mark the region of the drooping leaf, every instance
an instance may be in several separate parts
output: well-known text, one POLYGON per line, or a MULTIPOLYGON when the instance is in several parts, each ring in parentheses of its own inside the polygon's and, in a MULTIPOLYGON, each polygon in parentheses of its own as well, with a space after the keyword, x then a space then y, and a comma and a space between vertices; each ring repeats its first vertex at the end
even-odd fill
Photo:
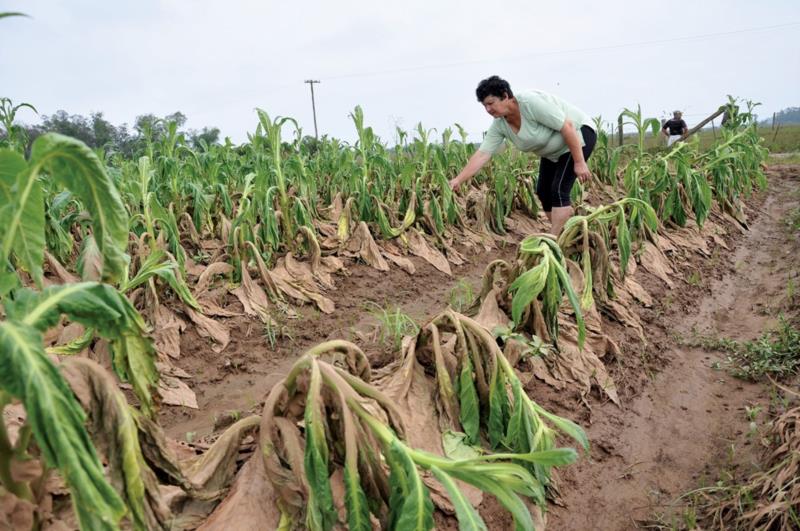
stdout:
POLYGON ((512 318, 515 324, 519 324, 521 320, 524 311, 539 294, 545 286, 549 271, 549 261, 543 260, 537 265, 519 276, 511 285, 509 289, 514 292, 514 296, 512 300, 512 318))
POLYGON ((434 466, 430 468, 434 475, 447 490, 451 502, 455 508, 457 517, 459 524, 459 531, 489 531, 485 523, 473 506, 450 476, 434 466))
POLYGON ((405 487, 401 504, 397 512, 396 525, 392 528, 397 531, 427 531, 434 528, 433 513, 433 506, 428 489, 423 482, 412 459, 396 439, 391 444, 390 453, 390 461, 397 467, 401 469, 406 480, 405 487))
POLYGON ((3 148, 0 152, 0 205, 0 220, 4 233, 0 260, 10 257, 12 250, 22 268, 28 271, 40 286, 43 273, 42 266, 45 244, 45 227, 44 204, 41 185, 38 181, 37 174, 29 169, 21 154, 3 148))
POLYGON ((94 442, 108 460, 112 482, 130 510, 130 516, 134 529, 145 531, 168 528, 169 510, 161 496, 156 476, 145 462, 139 443, 138 429, 126 399, 109 373, 90 359, 77 357, 62 361, 62 372, 75 394, 88 412, 90 431, 94 442))
POLYGON ((465 356, 462 362, 462 369, 459 378, 460 420, 465 433, 467 434, 467 443, 472 444, 477 443, 479 439, 480 423, 480 413, 478 399, 473 378, 473 371, 471 362, 469 356, 465 356))
POLYGON ((496 370, 496 375, 491 383, 489 393, 489 409, 488 432, 489 440, 492 447, 496 449, 502 441, 505 434, 505 430, 508 420, 508 413, 509 405, 504 372, 501 370, 496 370))
POLYGON ((574 422, 554 414, 537 405, 536 404, 537 413, 541 415, 551 422, 556 428, 572 438, 582 446, 587 452, 589 449, 589 440, 584 430, 574 422))
POLYGON ((516 529, 519 531, 529 531, 535 529, 530 513, 522 500, 511 489, 496 481, 486 474, 474 473, 465 473, 461 471, 454 471, 452 475, 496 497, 499 502, 511 513, 514 519, 516 529))
POLYGON ((76 265, 77 270, 80 275, 82 280, 87 281, 100 281, 102 277, 103 263, 103 258, 99 248, 95 239, 92 235, 88 235, 83 241, 76 265))
POLYGON ((73 321, 95 329, 98 335, 110 341, 114 371, 122 380, 131 382, 145 414, 152 415, 154 411, 153 395, 158 379, 158 373, 155 367, 153 345, 146 333, 147 328, 142 318, 127 298, 110 286, 93 282, 80 283, 52 286, 40 292, 24 289, 16 292, 14 301, 6 301, 5 308, 9 319, 15 319, 42 331, 54 325, 63 313, 73 321))
POLYGON ((306 525, 314 531, 320 530, 327 531, 333 528, 337 520, 329 479, 328 458, 328 442, 321 407, 321 377, 317 363, 311 363, 311 374, 304 417, 306 441, 304 461, 306 476, 309 486, 306 525))
POLYGON ((48 465, 60 470, 70 489, 73 505, 82 529, 115 530, 126 509, 124 503, 105 479, 102 466, 84 425, 85 415, 61 374, 44 352, 41 331, 30 324, 9 319, 0 323, 0 388, 22 401, 35 438, 48 465))
POLYGON ((346 466, 344 470, 345 496, 345 505, 347 509, 348 523, 348 529, 355 531, 371 531, 372 527, 369 514, 370 513, 366 495, 360 484, 357 467, 351 466, 346 466))
POLYGON ((126 250, 128 234, 128 219, 126 211, 116 187, 95 152, 78 140, 54 133, 47 133, 37 138, 32 145, 29 164, 34 176, 44 169, 55 181, 72 191, 79 199, 91 217, 93 233, 103 258, 103 280, 114 283, 122 278, 127 262, 126 250))

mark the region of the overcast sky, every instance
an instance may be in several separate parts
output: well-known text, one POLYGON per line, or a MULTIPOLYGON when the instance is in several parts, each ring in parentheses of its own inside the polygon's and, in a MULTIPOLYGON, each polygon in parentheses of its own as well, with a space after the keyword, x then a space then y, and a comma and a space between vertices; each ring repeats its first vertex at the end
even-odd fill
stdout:
MULTIPOLYGON (((477 140, 492 120, 475 100, 474 90, 479 80, 495 73, 507 79, 516 92, 532 87, 559 95, 592 115, 613 119, 623 107, 640 105, 648 116, 665 117, 672 109, 682 109, 690 126, 715 110, 729 94, 762 102, 759 114, 765 117, 787 106, 800 106, 800 0, 727 1, 673 0, 647 1, 478 2, 419 0, 383 1, 275 1, 141 0, 134 2, 87 0, 0 0, 0 11, 23 11, 32 17, 0 19, 0 95, 35 105, 43 115, 62 109, 79 115, 101 110, 112 123, 132 123, 137 114, 165 115, 179 110, 189 117, 187 127, 215 126, 238 143, 257 123, 254 107, 299 120, 305 134, 314 134, 308 78, 322 81, 315 86, 319 132, 352 141, 356 133, 348 115, 355 105, 362 105, 367 121, 385 141, 394 141, 395 124, 410 130, 419 122, 440 132, 457 121, 477 140)), ((33 112, 23 111, 19 117, 30 124, 38 121, 33 112)))

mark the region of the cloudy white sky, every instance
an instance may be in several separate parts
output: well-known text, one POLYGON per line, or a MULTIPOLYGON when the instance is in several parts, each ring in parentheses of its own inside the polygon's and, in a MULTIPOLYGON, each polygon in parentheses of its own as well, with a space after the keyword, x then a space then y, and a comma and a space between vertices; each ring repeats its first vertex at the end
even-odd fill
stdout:
MULTIPOLYGON (((641 105, 646 115, 662 117, 675 108, 683 109, 690 126, 714 110, 729 94, 762 102, 762 117, 789 106, 800 106, 800 8, 799 0, 639 1, 488 2, 419 0, 385 1, 314 1, 102 0, 0 0, 0 11, 23 11, 32 17, 0 19, 0 95, 34 104, 43 115, 62 109, 79 115, 101 110, 112 123, 130 122, 144 112, 165 115, 179 110, 189 116, 188 127, 216 126, 235 141, 243 141, 256 124, 255 107, 298 119, 306 134, 314 134, 309 91, 304 79, 316 78, 317 115, 320 133, 353 140, 355 130, 347 115, 355 105, 363 106, 367 122, 387 141, 393 141, 395 124, 410 130, 419 122, 439 130, 458 122, 477 140, 492 120, 474 100, 476 82, 494 73, 506 78, 516 92, 533 87, 562 96, 594 116, 615 117, 623 107, 641 105)), ((35 124, 35 114, 23 110, 20 119, 35 124)))

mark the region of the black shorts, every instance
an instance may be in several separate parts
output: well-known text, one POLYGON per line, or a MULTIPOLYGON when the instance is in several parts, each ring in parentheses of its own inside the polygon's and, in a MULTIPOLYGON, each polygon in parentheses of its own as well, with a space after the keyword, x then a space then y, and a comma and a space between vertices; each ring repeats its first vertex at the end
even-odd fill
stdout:
MULTIPOLYGON (((545 158, 540 160, 540 170, 536 189, 536 193, 540 200, 545 212, 550 212, 553 207, 561 207, 570 206, 570 192, 576 177, 572 155, 568 152, 563 155, 555 162, 545 158)), ((597 135, 591 127, 584 125, 581 130, 585 144, 582 149, 585 161, 588 161, 597 140, 597 135)))

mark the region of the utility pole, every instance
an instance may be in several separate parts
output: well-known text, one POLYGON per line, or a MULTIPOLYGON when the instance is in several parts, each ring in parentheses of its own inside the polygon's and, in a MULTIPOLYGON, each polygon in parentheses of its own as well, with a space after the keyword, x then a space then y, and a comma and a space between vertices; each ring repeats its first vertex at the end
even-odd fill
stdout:
POLYGON ((315 137, 318 141, 318 136, 317 123, 315 106, 314 89, 314 84, 321 82, 318 80, 305 80, 305 83, 309 83, 311 91, 312 107, 313 116, 315 132, 315 137))

